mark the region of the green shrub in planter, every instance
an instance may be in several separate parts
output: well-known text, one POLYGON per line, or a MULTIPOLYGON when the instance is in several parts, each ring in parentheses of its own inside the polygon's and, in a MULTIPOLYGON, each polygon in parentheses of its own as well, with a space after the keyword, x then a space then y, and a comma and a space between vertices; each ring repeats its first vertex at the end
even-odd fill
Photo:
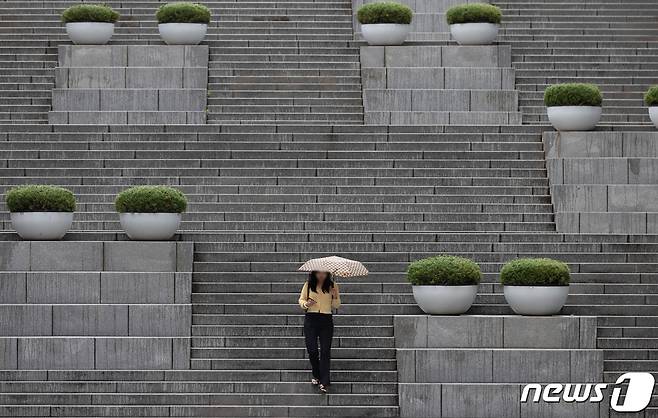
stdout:
POLYGON ((469 23, 485 23, 500 24, 502 19, 502 13, 499 7, 484 3, 471 3, 454 6, 448 9, 446 13, 446 18, 449 25, 469 23))
POLYGON ((570 284, 570 273, 568 265, 561 261, 545 258, 538 258, 536 259, 528 258, 512 260, 505 264, 501 270, 500 275, 500 281, 503 286, 566 286, 570 284))
POLYGON ((174 23, 186 23, 209 24, 211 19, 211 11, 205 6, 197 3, 183 2, 161 5, 156 14, 156 18, 159 24, 174 23))
POLYGON ((411 8, 403 4, 392 2, 378 2, 365 4, 358 9, 357 14, 358 21, 362 24, 410 24, 413 17, 413 12, 411 8))
POLYGON ((437 256, 429 258, 423 259, 411 263, 407 270, 407 280, 414 286, 434 285, 439 286, 459 286, 478 285, 481 279, 481 271, 479 266, 471 260, 465 258, 454 256, 437 256))
POLYGON ((658 106, 658 85, 649 88, 645 94, 644 97, 645 104, 650 107, 653 106, 658 106))
POLYGON ((74 194, 69 190, 59 187, 44 185, 29 185, 11 189, 7 192, 5 197, 7 206, 10 212, 16 213, 23 212, 74 212, 76 208, 76 200, 74 194))
POLYGON ((61 16, 62 23, 94 22, 107 23, 116 23, 120 16, 120 14, 111 8, 105 5, 83 4, 79 4, 70 7, 64 10, 61 16))
POLYGON ((187 207, 187 200, 184 194, 177 189, 165 186, 136 186, 123 191, 118 195, 115 201, 115 207, 118 213, 184 213, 187 207))
POLYGON ((544 93, 544 102, 547 107, 566 106, 588 106, 599 107, 602 103, 602 95, 598 87, 592 84, 574 83, 567 83, 563 84, 552 85, 547 88, 544 93))

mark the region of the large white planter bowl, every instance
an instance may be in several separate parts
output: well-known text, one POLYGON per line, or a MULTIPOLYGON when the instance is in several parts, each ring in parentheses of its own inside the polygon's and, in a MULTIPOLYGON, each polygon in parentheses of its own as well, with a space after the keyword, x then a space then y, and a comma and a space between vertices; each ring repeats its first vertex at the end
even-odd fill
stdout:
POLYGON ((658 106, 652 106, 650 107, 649 108, 649 114, 650 118, 654 125, 658 128, 658 106))
POLYGON ((421 309, 427 314, 442 315, 456 315, 464 313, 470 309, 476 297, 478 285, 454 286, 445 286, 425 285, 423 286, 412 286, 414 298, 421 309))
POLYGON ((160 35, 163 41, 168 45, 196 45, 203 41, 206 35, 208 25, 199 23, 167 23, 158 25, 160 35))
POLYGON ((108 43, 113 35, 114 27, 114 23, 94 22, 75 22, 66 24, 66 31, 69 37, 74 44, 83 45, 103 45, 108 43))
POLYGON ((59 240, 68 232, 71 227, 73 219, 73 212, 16 212, 9 215, 13 226, 21 238, 28 240, 59 240))
POLYGON ((411 24, 363 24, 361 27, 362 35, 369 45, 383 46, 402 45, 407 37, 411 29, 411 24))
POLYGON ((493 43, 498 35, 499 25, 490 23, 464 23, 462 24, 454 24, 450 25, 450 31, 453 38, 459 45, 487 45, 493 43))
POLYGON ((181 221, 181 214, 177 213, 120 213, 120 222, 123 229, 131 240, 168 240, 176 233, 181 221))
POLYGON ((569 292, 569 286, 504 286, 504 295, 506 300, 514 312, 521 315, 553 315, 559 313, 566 302, 569 292))
POLYGON ((601 117, 602 111, 602 107, 586 106, 554 106, 546 108, 549 120, 555 129, 562 131, 586 131, 593 130, 598 123, 601 117))

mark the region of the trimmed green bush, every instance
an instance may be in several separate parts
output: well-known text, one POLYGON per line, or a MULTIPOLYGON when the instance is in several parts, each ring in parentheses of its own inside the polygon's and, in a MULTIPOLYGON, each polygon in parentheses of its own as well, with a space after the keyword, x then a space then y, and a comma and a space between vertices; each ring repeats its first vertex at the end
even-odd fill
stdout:
POLYGON ((379 2, 375 3, 370 3, 362 5, 357 12, 357 19, 362 24, 410 24, 413 17, 413 12, 411 8, 403 4, 392 2, 379 2))
POLYGON ((28 185, 14 188, 8 191, 5 196, 6 204, 10 212, 74 212, 76 208, 76 200, 74 194, 70 191, 60 187, 45 185, 28 185))
POLYGON ((410 263, 407 272, 407 280, 413 285, 461 286, 470 285, 478 285, 481 279, 481 271, 479 265, 471 260, 465 258, 453 256, 436 256, 429 258, 423 259, 410 263))
POLYGON ((61 16, 62 23, 90 22, 111 23, 116 23, 120 16, 120 14, 111 8, 105 5, 83 4, 79 4, 70 7, 64 10, 61 16))
POLYGON ((648 89, 644 96, 644 100, 647 106, 658 106, 658 85, 654 86, 653 86, 648 89))
POLYGON ((500 24, 502 19, 502 13, 499 7, 484 3, 471 3, 454 6, 448 9, 446 13, 446 18, 449 25, 468 23, 485 23, 500 24))
POLYGON ((505 264, 501 270, 500 275, 500 283, 506 286, 565 286, 569 285, 570 279, 570 273, 568 265, 561 261, 545 258, 538 258, 536 259, 528 258, 512 260, 505 264))
POLYGON ((211 11, 205 6, 197 3, 185 2, 180 2, 161 5, 156 14, 156 18, 159 24, 174 23, 190 23, 209 24, 211 19, 211 11))
POLYGON ((575 83, 567 83, 563 84, 558 84, 547 87, 544 93, 544 102, 547 107, 558 106, 601 106, 602 102, 602 95, 599 88, 595 85, 591 84, 575 83))
POLYGON ((187 205, 187 200, 184 194, 175 188, 164 186, 139 186, 130 188, 119 193, 115 201, 115 207, 118 213, 180 213, 185 212, 187 205))

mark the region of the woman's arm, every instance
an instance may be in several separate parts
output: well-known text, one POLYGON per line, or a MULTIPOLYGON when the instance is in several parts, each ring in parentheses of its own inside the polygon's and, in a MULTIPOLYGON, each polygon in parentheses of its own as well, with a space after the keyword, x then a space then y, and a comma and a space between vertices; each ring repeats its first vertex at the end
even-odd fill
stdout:
POLYGON ((307 298, 307 294, 308 282, 305 282, 302 288, 298 302, 302 309, 307 309, 307 304, 306 306, 307 298))
POLYGON ((338 286, 338 284, 334 284, 334 286, 332 289, 332 309, 336 309, 341 306, 340 294, 338 286))

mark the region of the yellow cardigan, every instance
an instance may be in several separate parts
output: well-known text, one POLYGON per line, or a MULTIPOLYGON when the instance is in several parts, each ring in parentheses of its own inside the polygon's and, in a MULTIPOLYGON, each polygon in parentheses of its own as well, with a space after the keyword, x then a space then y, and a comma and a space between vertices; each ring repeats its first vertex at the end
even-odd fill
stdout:
MULTIPOLYGON (((331 292, 325 293, 321 291, 318 293, 311 289, 308 294, 310 299, 312 299, 317 303, 312 306, 307 308, 307 312, 311 312, 327 314, 331 314, 333 309, 337 309, 341 304, 340 295, 338 285, 334 283, 337 293, 337 297, 333 298, 331 292)), ((307 298, 308 280, 304 285, 300 293, 299 304, 303 309, 306 309, 305 303, 307 302, 307 298)))

